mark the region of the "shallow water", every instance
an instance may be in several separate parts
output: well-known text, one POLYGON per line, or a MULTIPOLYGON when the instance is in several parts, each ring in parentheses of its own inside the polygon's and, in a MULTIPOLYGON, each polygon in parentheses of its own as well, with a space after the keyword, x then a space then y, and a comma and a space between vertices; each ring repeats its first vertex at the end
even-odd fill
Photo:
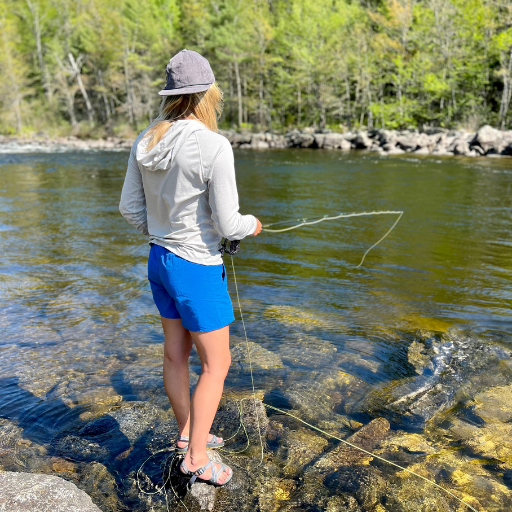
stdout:
MULTIPOLYGON (((356 268, 364 252, 386 232, 396 217, 386 216, 330 221, 280 234, 266 234, 243 241, 241 251, 234 260, 249 339, 266 350, 255 370, 255 387, 268 403, 288 407, 282 391, 288 386, 307 386, 314 372, 349 374, 369 389, 410 376, 413 368, 402 355, 410 341, 405 334, 420 329, 439 331, 456 330, 469 332, 489 343, 512 349, 512 160, 417 157, 382 157, 366 154, 295 150, 237 151, 237 174, 242 212, 256 214, 264 224, 333 214, 380 210, 405 210, 402 220, 388 238, 369 254, 363 267, 356 268)), ((38 447, 40 457, 52 455, 50 445, 62 433, 127 401, 142 400, 167 408, 161 377, 162 332, 144 271, 149 247, 145 239, 119 216, 118 203, 126 166, 127 152, 70 152, 49 154, 0 154, 0 241, 2 253, 0 272, 0 419, 5 437, 14 423, 21 437, 38 447)), ((235 351, 243 330, 239 320, 231 326, 235 348, 233 370, 226 380, 226 396, 242 396, 251 388, 243 351, 235 351)), ((18 471, 39 470, 44 464, 35 455, 19 460, 18 471)), ((226 258, 231 296, 235 299, 230 257, 226 258)), ((194 376, 200 371, 196 354, 190 364, 194 376)))

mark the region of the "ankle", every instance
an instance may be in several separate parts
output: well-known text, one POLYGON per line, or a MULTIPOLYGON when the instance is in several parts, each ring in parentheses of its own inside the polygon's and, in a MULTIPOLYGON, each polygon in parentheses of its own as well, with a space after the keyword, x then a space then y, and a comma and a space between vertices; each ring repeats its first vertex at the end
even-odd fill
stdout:
POLYGON ((190 449, 186 454, 185 459, 185 463, 194 467, 199 466, 204 466, 208 461, 209 460, 207 455, 206 452, 198 454, 190 453, 190 449))

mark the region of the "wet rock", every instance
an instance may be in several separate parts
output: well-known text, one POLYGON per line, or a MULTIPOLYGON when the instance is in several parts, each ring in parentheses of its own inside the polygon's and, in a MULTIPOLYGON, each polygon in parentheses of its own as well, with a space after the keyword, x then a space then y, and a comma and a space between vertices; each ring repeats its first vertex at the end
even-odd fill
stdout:
POLYGON ((72 483, 55 476, 27 473, 1 472, 0 477, 0 511, 5 512, 101 512, 86 493, 78 488, 72 483))
MULTIPOLYGON (((432 455, 426 456, 423 462, 409 465, 408 469, 440 485, 476 509, 491 512, 501 512, 512 509, 512 492, 503 484, 498 481, 489 471, 472 459, 463 457, 452 449, 442 449, 432 455)), ((422 509, 436 511, 457 510, 464 506, 447 493, 418 477, 404 471, 400 471, 391 480, 391 484, 386 495, 386 506, 390 506, 390 510, 396 510, 400 512, 410 512, 422 509)))
POLYGON ((357 379, 340 372, 322 370, 308 371, 309 380, 305 380, 302 374, 295 372, 289 374, 281 391, 285 404, 294 410, 294 414, 307 421, 319 422, 323 421, 334 422, 337 430, 343 427, 347 428, 349 424, 348 418, 336 412, 343 404, 345 398, 344 389, 353 383, 355 392, 359 391, 357 379))
POLYGON ((474 403, 474 412, 479 416, 487 423, 508 423, 512 424, 512 385, 498 386, 481 392, 474 395, 472 402, 474 403))
POLYGON ((286 464, 283 469, 286 476, 297 476, 301 473, 305 466, 322 454, 329 443, 326 438, 319 435, 308 429, 301 428, 297 430, 286 429, 280 440, 280 447, 277 457, 286 461, 286 464))
MULTIPOLYGON (((387 149, 387 154, 390 155, 397 155, 404 154, 405 152, 404 150, 400 148, 395 146, 396 147, 390 147, 388 151, 387 149)), ((386 149, 385 147, 384 149, 386 149)))
MULTIPOLYGON (((457 391, 464 387, 470 386, 473 380, 475 384, 480 380, 483 373, 497 366, 501 359, 510 358, 510 351, 484 343, 474 338, 454 333, 441 336, 430 336, 426 333, 417 341, 425 343, 424 354, 431 357, 431 364, 427 364, 423 369, 421 375, 412 376, 376 388, 368 394, 357 407, 373 415, 384 416, 400 425, 407 425, 411 427, 422 428, 428 420, 438 413, 454 405, 458 399, 457 391)), ((427 362, 422 358, 422 364, 427 362)), ((418 352, 417 346, 413 350, 418 352)))
POLYGON ((359 467, 340 467, 334 472, 329 474, 324 481, 324 485, 334 494, 344 493, 353 495, 365 511, 378 504, 386 493, 387 489, 387 483, 378 469, 370 466, 361 466, 359 467))
POLYGON ((281 510, 281 506, 286 502, 290 500, 291 495, 296 486, 295 481, 290 479, 284 479, 272 476, 260 480, 257 490, 259 511, 264 512, 273 512, 277 510, 281 510))
POLYGON ((146 402, 137 402, 133 403, 126 403, 120 408, 89 422, 77 429, 62 433, 54 439, 53 444, 58 453, 83 461, 92 460, 103 462, 111 460, 130 449, 136 441, 140 441, 141 437, 153 431, 156 423, 164 422, 168 429, 168 434, 171 439, 176 436, 177 430, 174 418, 167 413, 146 402))
POLYGON ((244 372, 248 371, 249 365, 249 358, 252 364, 253 370, 262 370, 266 371, 270 369, 283 367, 283 362, 279 354, 269 351, 259 344, 251 341, 247 342, 243 339, 231 336, 232 344, 230 348, 232 363, 232 367, 235 371, 239 368, 244 372))
POLYGON ((287 305, 275 305, 265 309, 264 315, 279 322, 291 327, 297 327, 303 329, 316 329, 316 328, 324 330, 328 329, 339 328, 342 320, 337 321, 333 321, 332 315, 328 317, 318 312, 305 311, 304 309, 287 305))
POLYGON ((477 455, 488 459, 498 461, 508 467, 512 467, 512 441, 511 437, 512 431, 512 385, 498 386, 476 394, 469 402, 465 409, 459 409, 456 416, 450 418, 449 430, 454 438, 460 440, 477 455))
POLYGON ((283 362, 288 365, 295 366, 303 366, 311 369, 324 367, 333 362, 337 352, 337 348, 331 343, 309 335, 301 333, 290 333, 288 337, 288 342, 280 344, 278 348, 283 362))
MULTIPOLYGON (((372 456, 354 448, 349 446, 344 443, 341 443, 326 454, 319 458, 314 465, 314 469, 324 474, 328 472, 334 471, 341 467, 352 466, 356 464, 368 464, 373 458, 372 456)), ((383 418, 378 418, 373 420, 347 439, 348 442, 367 451, 372 451, 387 437, 390 426, 388 421, 383 418)))
POLYGON ((325 511, 328 512, 361 512, 361 508, 360 508, 356 499, 351 496, 338 495, 332 497, 327 500, 325 511))
POLYGON ((228 398, 222 399, 212 426, 212 432, 216 433, 225 439, 236 436, 227 442, 226 450, 238 451, 243 450, 245 455, 250 456, 258 456, 261 452, 260 434, 264 443, 269 422, 264 405, 261 400, 249 398, 239 401, 228 398))

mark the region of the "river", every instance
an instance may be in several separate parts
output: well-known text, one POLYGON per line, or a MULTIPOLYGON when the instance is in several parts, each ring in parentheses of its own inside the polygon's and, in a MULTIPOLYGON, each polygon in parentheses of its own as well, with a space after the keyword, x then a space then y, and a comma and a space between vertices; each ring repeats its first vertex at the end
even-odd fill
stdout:
MULTIPOLYGON (((286 386, 307 383, 315 371, 347 374, 370 389, 411 376, 411 363, 395 355, 408 348, 411 334, 419 330, 468 333, 486 344, 512 349, 512 160, 491 158, 385 157, 356 152, 346 153, 310 150, 236 151, 237 178, 242 212, 255 214, 264 224, 285 221, 282 226, 325 215, 380 210, 403 210, 405 214, 392 233, 368 255, 362 268, 356 268, 364 252, 390 228, 397 216, 388 215, 335 220, 278 234, 266 233, 244 240, 234 261, 248 338, 268 355, 269 363, 256 365, 255 389, 269 404, 292 408, 286 398, 286 386)), ((128 156, 126 152, 62 152, 0 155, 0 240, 2 255, 0 271, 0 431, 0 467, 13 471, 58 472, 67 457, 54 451, 54 439, 126 402, 147 400, 162 410, 168 410, 161 377, 162 331, 146 277, 147 240, 122 219, 117 208, 128 156)), ((251 384, 242 348, 233 356, 233 369, 226 381, 226 396, 248 396, 251 384)), ((135 511, 139 505, 120 496, 114 505, 91 482, 74 478, 106 510, 118 510, 121 503, 135 511)), ((244 334, 238 311, 231 331, 236 348, 244 334)), ((237 306, 230 257, 226 257, 230 293, 237 306)), ((364 410, 347 417, 364 424, 372 417, 364 410)), ((190 360, 193 376, 200 371, 196 352, 190 360)))

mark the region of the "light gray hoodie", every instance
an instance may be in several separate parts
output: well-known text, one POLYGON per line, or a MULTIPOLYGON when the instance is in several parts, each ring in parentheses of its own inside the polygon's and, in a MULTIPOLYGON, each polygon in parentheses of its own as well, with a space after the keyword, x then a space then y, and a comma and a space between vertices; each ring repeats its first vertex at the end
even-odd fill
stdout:
POLYGON ((256 231, 256 218, 250 214, 242 216, 239 212, 238 195, 236 186, 233 151, 229 142, 225 137, 208 129, 200 122, 193 120, 180 120, 173 123, 159 143, 147 152, 147 140, 143 138, 145 131, 140 134, 131 150, 119 208, 122 215, 133 226, 150 237, 150 242, 166 248, 175 254, 189 261, 205 265, 216 265, 223 262, 219 250, 222 237, 232 240, 240 240, 256 231))

